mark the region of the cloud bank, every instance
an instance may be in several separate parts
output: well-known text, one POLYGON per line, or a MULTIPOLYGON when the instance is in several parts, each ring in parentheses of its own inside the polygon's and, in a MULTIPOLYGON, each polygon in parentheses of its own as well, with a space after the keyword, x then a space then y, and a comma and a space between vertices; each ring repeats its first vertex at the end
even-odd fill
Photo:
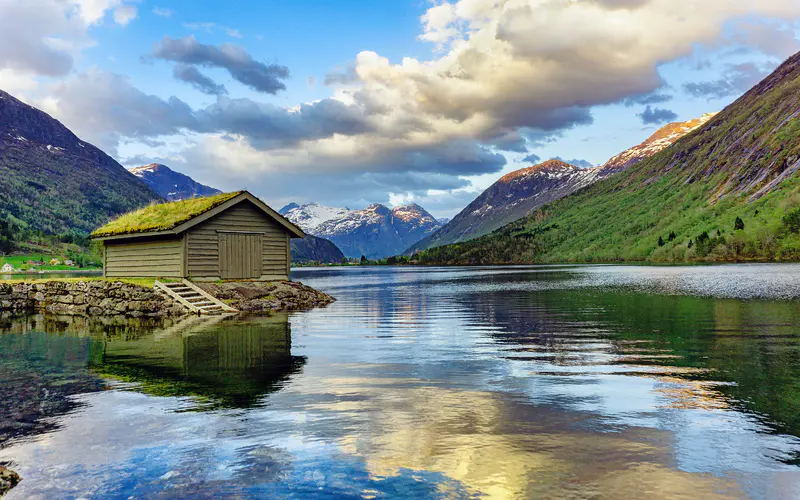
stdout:
MULTIPOLYGON (((311 196, 327 188, 340 189, 325 199, 352 199, 356 188, 386 193, 419 192, 425 178, 433 190, 463 189, 466 176, 497 173, 506 165, 506 153, 525 155, 563 135, 565 131, 592 123, 594 107, 615 104, 646 107, 639 117, 646 123, 660 123, 673 118, 674 112, 657 106, 673 98, 658 69, 665 63, 690 57, 700 47, 717 50, 740 48, 743 43, 777 56, 787 46, 770 38, 772 33, 795 40, 789 24, 800 16, 800 3, 779 0, 588 0, 463 0, 437 3, 421 16, 420 39, 434 45, 436 55, 427 61, 409 57, 394 62, 374 51, 364 51, 326 78, 332 94, 324 99, 288 107, 225 95, 228 90, 199 70, 206 68, 226 71, 235 81, 271 98, 285 89, 291 72, 283 65, 263 63, 235 44, 208 45, 191 36, 182 38, 163 37, 148 55, 174 64, 173 76, 216 98, 213 104, 195 110, 176 97, 166 99, 140 92, 123 76, 96 70, 68 77, 51 87, 50 109, 70 126, 107 147, 119 141, 156 139, 164 135, 191 133, 192 139, 180 156, 186 160, 186 173, 203 172, 203 180, 220 185, 243 184, 267 196, 279 196, 290 185, 311 196)), ((74 44, 91 43, 85 39, 86 25, 103 18, 95 12, 79 10, 80 14, 54 16, 32 35, 0 29, 0 44, 19 37, 25 41, 26 57, 0 55, 0 68, 26 65, 31 71, 62 76, 71 72, 73 51, 44 42, 57 29, 67 33, 74 23, 74 44)), ((739 91, 756 76, 753 68, 733 67, 718 81, 696 82, 683 87, 684 92, 708 98, 739 91)), ((107 13, 122 4, 105 0, 107 13)), ((29 16, 40 10, 15 13, 29 16)))

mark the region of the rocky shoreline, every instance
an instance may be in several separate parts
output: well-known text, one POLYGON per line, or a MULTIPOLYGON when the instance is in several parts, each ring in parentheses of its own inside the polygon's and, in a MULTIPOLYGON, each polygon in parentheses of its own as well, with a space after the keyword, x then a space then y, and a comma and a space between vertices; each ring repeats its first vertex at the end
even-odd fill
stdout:
POLYGON ((242 312, 256 313, 303 310, 332 304, 336 299, 330 295, 298 282, 288 281, 264 282, 234 281, 232 282, 200 282, 194 283, 211 295, 242 312))
MULTIPOLYGON (((161 292, 142 285, 110 280, 62 281, 54 280, 43 282, 0 283, 0 311, 15 313, 25 313, 38 312, 65 315, 86 316, 174 317, 191 314, 186 308, 161 292)), ((242 312, 261 313, 308 309, 332 303, 335 299, 329 295, 297 282, 282 281, 278 282, 240 282, 196 283, 208 292, 242 312)))
POLYGON ((17 485, 21 480, 20 476, 13 471, 3 466, 0 466, 0 496, 2 496, 17 485))

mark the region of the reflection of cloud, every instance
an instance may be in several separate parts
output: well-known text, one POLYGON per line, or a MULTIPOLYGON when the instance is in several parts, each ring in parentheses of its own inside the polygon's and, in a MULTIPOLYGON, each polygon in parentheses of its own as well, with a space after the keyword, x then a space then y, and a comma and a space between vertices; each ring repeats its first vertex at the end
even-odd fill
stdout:
POLYGON ((669 408, 682 409, 725 410, 731 406, 727 399, 716 389, 724 384, 719 382, 690 380, 674 377, 655 377, 658 383, 654 388, 666 398, 666 403, 663 407, 669 408))
POLYGON ((370 474, 376 477, 392 477, 405 470, 437 472, 462 483, 472 492, 490 498, 557 497, 615 497, 622 490, 630 497, 676 497, 715 498, 735 490, 730 483, 706 476, 695 475, 673 470, 671 434, 659 430, 630 428, 622 432, 603 434, 580 429, 580 413, 569 413, 514 403, 509 399, 488 392, 464 391, 424 385, 422 380, 339 378, 326 380, 324 384, 299 388, 310 392, 311 397, 320 400, 313 408, 318 411, 345 414, 369 423, 359 427, 356 433, 340 438, 341 447, 348 453, 363 456, 370 474))

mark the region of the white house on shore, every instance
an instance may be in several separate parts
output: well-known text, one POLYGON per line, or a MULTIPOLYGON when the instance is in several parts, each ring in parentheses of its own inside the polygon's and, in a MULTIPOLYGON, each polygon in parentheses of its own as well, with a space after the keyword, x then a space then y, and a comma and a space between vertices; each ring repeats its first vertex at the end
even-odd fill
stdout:
POLYGON ((1 272, 7 273, 14 272, 15 268, 10 264, 9 263, 5 263, 0 269, 0 273, 1 272))

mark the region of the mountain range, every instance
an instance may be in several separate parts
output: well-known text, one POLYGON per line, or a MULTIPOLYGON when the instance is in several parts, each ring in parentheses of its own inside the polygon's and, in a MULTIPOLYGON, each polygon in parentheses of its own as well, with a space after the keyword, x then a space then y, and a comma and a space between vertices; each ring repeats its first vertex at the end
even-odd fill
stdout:
POLYGON ((500 178, 450 221, 437 231, 409 248, 405 253, 409 255, 424 249, 472 239, 481 236, 523 217, 541 206, 567 196, 597 181, 618 173, 666 148, 682 137, 704 124, 715 115, 711 112, 691 121, 671 123, 662 127, 643 142, 615 156, 599 167, 583 168, 555 159, 509 173, 500 178))
POLYGON ((308 233, 313 235, 331 240, 347 257, 358 258, 365 256, 370 259, 378 259, 397 254, 439 228, 441 224, 419 205, 414 204, 390 208, 380 204, 372 204, 361 210, 329 207, 315 203, 300 205, 293 203, 282 208, 280 212, 308 233))
POLYGON ((525 217, 477 239, 428 249, 416 257, 423 263, 473 264, 571 261, 582 262, 728 260, 766 259, 771 260, 800 260, 800 180, 796 174, 800 164, 800 53, 790 58, 765 79, 714 117, 660 152, 570 195, 538 208, 525 217))
MULTIPOLYGON (((436 229, 441 225, 427 212, 416 204, 390 209, 383 205, 373 204, 362 210, 354 210, 324 206, 318 203, 311 203, 301 206, 295 203, 290 203, 278 211, 306 231, 309 236, 302 240, 295 239, 291 241, 292 258, 296 262, 339 263, 344 257, 359 258, 363 255, 371 259, 378 259, 398 253, 436 229)), ((132 173, 140 178, 162 196, 170 201, 219 193, 216 189, 198 183, 187 175, 177 172, 162 164, 151 164, 131 169, 132 173)))
POLYGON ((161 201, 161 197, 143 182, 98 148, 81 140, 62 124, 44 112, 22 102, 0 90, 0 220, 6 233, 14 237, 17 245, 25 243, 20 240, 32 234, 57 235, 75 234, 84 236, 113 216, 132 210, 152 202, 161 201))
MULTIPOLYGON (((44 112, 20 101, 7 93, 0 91, 0 251, 6 252, 26 247, 28 239, 43 237, 86 245, 86 235, 113 217, 149 204, 215 194, 218 190, 198 183, 189 177, 160 164, 152 164, 128 170, 98 148, 80 139, 62 124, 44 112)), ((291 240, 292 254, 296 262, 340 262, 344 257, 341 251, 329 241, 309 235, 303 240, 291 240)))
POLYGON ((164 198, 170 201, 178 201, 183 199, 213 195, 221 192, 220 190, 201 184, 195 181, 190 177, 184 174, 177 172, 162 164, 155 163, 130 169, 130 172, 139 178, 149 186, 157 193, 164 198))
MULTIPOLYGON (((584 262, 780 259, 800 259, 800 144, 800 57, 798 53, 721 113, 663 127, 641 144, 619 154, 600 167, 582 168, 556 159, 506 174, 445 225, 416 204, 391 208, 376 203, 358 211, 315 204, 289 204, 280 211, 310 234, 309 238, 291 243, 297 260, 339 262, 343 257, 380 259, 411 249, 420 263, 475 264, 574 261, 584 262)), ((38 237, 74 242, 115 215, 155 202, 218 192, 158 163, 137 168, 132 174, 99 149, 83 141, 52 117, 0 91, 0 251, 22 247, 38 237)))

